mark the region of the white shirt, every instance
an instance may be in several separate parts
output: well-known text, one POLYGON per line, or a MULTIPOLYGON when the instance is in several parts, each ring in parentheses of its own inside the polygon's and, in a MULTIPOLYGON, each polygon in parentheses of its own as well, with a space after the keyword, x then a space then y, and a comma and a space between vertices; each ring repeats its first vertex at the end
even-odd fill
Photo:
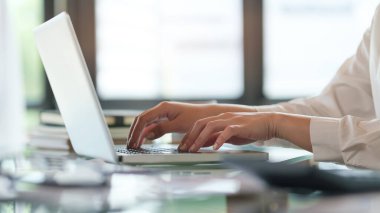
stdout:
POLYGON ((331 161, 340 162, 350 165, 375 169, 380 169, 380 63, 380 6, 378 6, 372 21, 371 28, 366 31, 355 55, 345 61, 336 74, 332 81, 327 85, 319 96, 306 99, 300 99, 276 105, 257 107, 258 111, 273 111, 309 115, 313 116, 311 120, 310 129, 311 141, 315 160, 320 161, 331 161))

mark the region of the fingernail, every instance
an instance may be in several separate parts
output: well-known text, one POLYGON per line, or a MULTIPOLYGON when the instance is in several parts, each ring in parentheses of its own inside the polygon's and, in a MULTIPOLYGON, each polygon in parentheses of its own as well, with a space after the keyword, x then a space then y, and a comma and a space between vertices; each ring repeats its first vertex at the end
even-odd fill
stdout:
POLYGON ((185 143, 183 143, 180 147, 180 148, 183 152, 187 147, 187 144, 185 143))
POLYGON ((195 151, 195 147, 196 146, 192 145, 189 150, 190 152, 194 152, 195 151))
POLYGON ((184 141, 181 146, 180 148, 182 149, 182 150, 187 148, 187 141, 184 141))
POLYGON ((218 144, 216 142, 213 146, 213 149, 216 150, 217 150, 218 144))
POLYGON ((154 139, 155 135, 153 132, 151 132, 145 137, 150 140, 154 139))

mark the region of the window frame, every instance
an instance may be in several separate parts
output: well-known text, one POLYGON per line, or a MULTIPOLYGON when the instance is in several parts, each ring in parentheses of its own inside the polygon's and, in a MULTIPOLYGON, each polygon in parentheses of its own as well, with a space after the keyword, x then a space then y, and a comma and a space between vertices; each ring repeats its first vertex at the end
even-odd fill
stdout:
MULTIPOLYGON (((269 100, 264 97, 263 92, 263 0, 243 0, 243 23, 244 63, 244 91, 241 97, 234 99, 216 99, 220 103, 230 103, 252 105, 257 105, 267 103, 275 103, 279 100, 269 100)), ((96 89, 96 45, 95 0, 45 0, 45 21, 51 18, 55 15, 63 11, 67 11, 71 18, 85 59, 92 79, 96 89)), ((133 109, 145 109, 153 106, 162 101, 169 101, 165 99, 143 100, 125 99, 117 99, 113 100, 100 100, 101 106, 105 109, 120 109, 124 108, 133 109)), ((54 96, 46 77, 45 78, 46 87, 45 94, 45 100, 43 104, 43 108, 48 109, 57 108, 55 103, 54 96)), ((181 99, 174 100, 175 101, 208 101, 204 99, 189 100, 181 99)))

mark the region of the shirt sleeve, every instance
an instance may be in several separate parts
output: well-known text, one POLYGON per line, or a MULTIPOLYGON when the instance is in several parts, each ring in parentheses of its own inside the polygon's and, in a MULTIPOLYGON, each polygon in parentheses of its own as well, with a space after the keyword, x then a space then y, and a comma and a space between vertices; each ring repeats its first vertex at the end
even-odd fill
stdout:
POLYGON ((311 122, 311 132, 312 144, 314 155, 314 159, 318 161, 330 161, 343 162, 348 165, 380 170, 380 119, 367 120, 349 115, 342 118, 314 118, 311 122), (338 143, 331 143, 331 141, 335 141, 338 143))

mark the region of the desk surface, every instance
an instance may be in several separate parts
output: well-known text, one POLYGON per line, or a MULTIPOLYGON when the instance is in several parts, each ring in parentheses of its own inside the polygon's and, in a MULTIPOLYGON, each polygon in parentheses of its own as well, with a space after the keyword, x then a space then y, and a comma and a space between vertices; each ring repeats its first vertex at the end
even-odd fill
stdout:
MULTIPOLYGON (((9 182, 6 178, 0 179, 0 183, 3 187, 0 191, 0 212, 55 212, 59 211, 68 212, 124 211, 137 212, 269 212, 376 212, 380 203, 380 193, 373 193, 327 196, 320 193, 298 194, 267 188, 260 181, 234 170, 221 168, 213 165, 203 165, 199 166, 162 167, 159 172, 148 173, 120 173, 111 175, 109 185, 93 187, 62 187, 9 182)), ((275 148, 268 149, 272 161, 295 159, 311 154, 298 150, 275 148)), ((41 161, 34 161, 29 158, 13 158, 1 162, 1 172, 12 167, 24 170, 26 165, 30 166, 31 162, 41 164, 41 161)))

